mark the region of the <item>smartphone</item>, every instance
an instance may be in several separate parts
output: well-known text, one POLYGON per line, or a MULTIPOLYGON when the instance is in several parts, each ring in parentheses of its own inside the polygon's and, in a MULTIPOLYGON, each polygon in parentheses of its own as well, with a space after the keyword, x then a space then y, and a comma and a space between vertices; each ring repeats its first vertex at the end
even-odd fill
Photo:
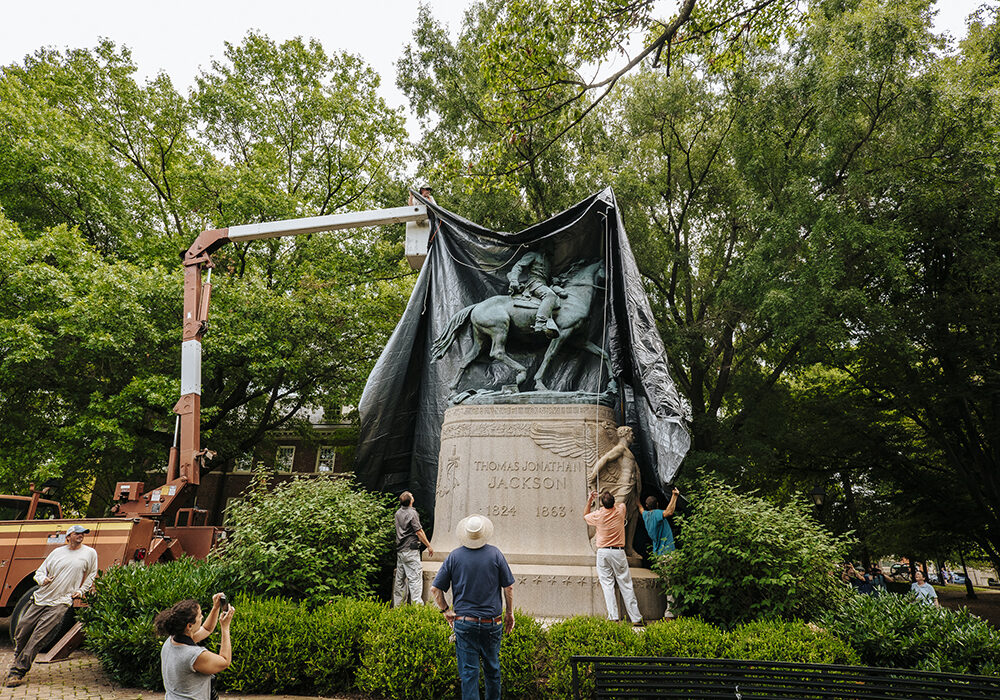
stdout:
POLYGON ((229 603, 227 598, 225 594, 222 594, 219 599, 220 605, 220 611, 224 613, 224 612, 228 611, 229 607, 229 603))

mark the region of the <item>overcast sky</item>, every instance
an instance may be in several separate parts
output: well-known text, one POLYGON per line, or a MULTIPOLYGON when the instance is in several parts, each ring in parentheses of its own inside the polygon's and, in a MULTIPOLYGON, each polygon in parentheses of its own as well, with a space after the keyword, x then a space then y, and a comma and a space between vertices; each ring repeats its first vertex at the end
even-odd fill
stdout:
MULTIPOLYGON (((173 0, 169 2, 145 2, 137 0, 0 0, 0 66, 19 61, 43 46, 59 48, 92 48, 102 36, 129 47, 142 75, 149 76, 165 70, 179 90, 186 91, 201 68, 209 68, 211 59, 221 56, 225 42, 238 43, 250 29, 260 30, 278 43, 295 36, 317 38, 328 52, 344 50, 361 55, 382 77, 382 93, 391 106, 409 108, 402 94, 395 89, 395 62, 411 39, 419 4, 400 0, 249 0, 173 0)), ((981 4, 981 0, 943 0, 939 3, 938 28, 964 37, 964 18, 981 4)), ((431 0, 433 14, 456 34, 470 0, 431 0)), ((411 118, 411 133, 416 131, 411 118)))

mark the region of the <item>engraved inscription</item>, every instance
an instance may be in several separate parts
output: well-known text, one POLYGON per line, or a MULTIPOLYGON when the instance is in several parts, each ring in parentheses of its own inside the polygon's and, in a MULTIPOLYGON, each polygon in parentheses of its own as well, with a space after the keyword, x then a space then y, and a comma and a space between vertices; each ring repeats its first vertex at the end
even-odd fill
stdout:
POLYGON ((487 486, 489 489, 540 489, 567 490, 567 477, 548 477, 492 476, 487 486))
POLYGON ((561 518, 566 517, 568 510, 566 506, 538 506, 536 509, 536 517, 557 517, 561 518))
POLYGON ((516 506, 512 505, 499 505, 495 504, 487 507, 486 512, 487 516, 502 517, 511 517, 516 516, 516 506))
POLYGON ((527 460, 523 461, 515 460, 498 461, 488 460, 475 460, 474 465, 474 471, 499 472, 576 472, 582 471, 583 464, 581 462, 556 460, 540 461, 527 460))

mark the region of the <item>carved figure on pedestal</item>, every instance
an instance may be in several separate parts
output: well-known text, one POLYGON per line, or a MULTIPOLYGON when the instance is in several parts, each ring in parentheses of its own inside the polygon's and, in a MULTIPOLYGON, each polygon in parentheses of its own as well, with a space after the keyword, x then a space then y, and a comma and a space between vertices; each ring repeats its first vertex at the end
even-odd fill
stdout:
MULTIPOLYGON (((626 425, 617 429, 618 442, 597 460, 588 475, 588 486, 593 491, 608 491, 614 496, 617 503, 624 503, 626 507, 625 551, 627 556, 636 556, 633 546, 633 540, 639 517, 639 494, 641 490, 641 478, 637 463, 629 448, 634 438, 632 429, 626 425)), ((611 428, 610 424, 604 424, 607 429, 611 428)))
MULTIPOLYGON (((509 334, 516 333, 529 337, 539 333, 535 329, 539 315, 532 305, 524 304, 525 297, 498 295, 462 309, 451 318, 446 328, 432 345, 432 358, 436 361, 445 355, 466 323, 471 324, 473 342, 450 386, 452 391, 456 391, 466 370, 479 356, 487 340, 491 343, 489 354, 492 359, 501 362, 516 371, 516 384, 520 387, 527 379, 527 368, 509 356, 506 347, 509 334)), ((554 309, 555 336, 551 338, 542 360, 533 378, 536 390, 547 390, 543 377, 553 359, 567 342, 600 358, 606 365, 609 377, 613 376, 609 358, 602 348, 591 342, 584 334, 588 328, 596 289, 602 288, 605 280, 604 265, 602 261, 587 263, 577 262, 560 277, 564 281, 560 296, 565 295, 554 309)), ((540 265, 537 256, 526 263, 526 255, 515 266, 523 264, 533 270, 530 283, 538 292, 542 287, 554 297, 558 295, 546 285, 535 283, 540 265)))

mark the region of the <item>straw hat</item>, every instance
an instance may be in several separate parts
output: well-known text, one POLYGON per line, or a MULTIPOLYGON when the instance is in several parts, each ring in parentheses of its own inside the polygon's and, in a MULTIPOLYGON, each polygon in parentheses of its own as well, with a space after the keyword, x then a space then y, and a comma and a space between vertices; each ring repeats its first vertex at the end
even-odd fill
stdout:
POLYGON ((494 530, 494 526, 490 519, 485 516, 474 514, 466 517, 459 522, 456 531, 457 536, 463 546, 472 549, 477 549, 483 547, 491 539, 494 530))

